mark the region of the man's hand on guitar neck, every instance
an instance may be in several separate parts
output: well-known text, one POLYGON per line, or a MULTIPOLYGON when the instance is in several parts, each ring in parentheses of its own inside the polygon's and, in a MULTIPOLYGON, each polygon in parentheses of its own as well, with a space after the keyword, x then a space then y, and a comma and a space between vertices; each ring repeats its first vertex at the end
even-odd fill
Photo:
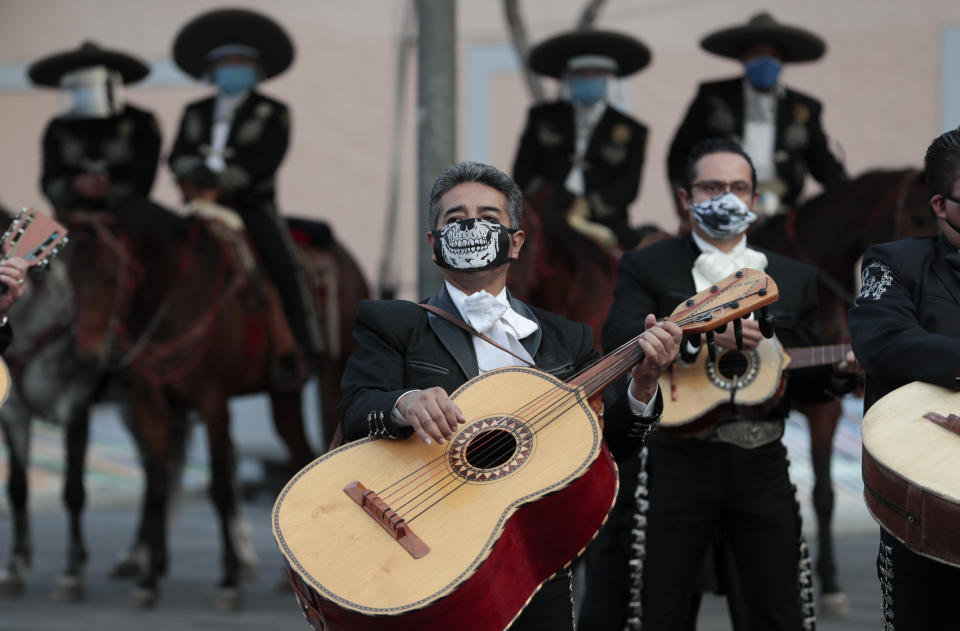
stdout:
POLYGON ((679 326, 670 320, 658 321, 654 315, 650 314, 645 319, 645 332, 640 336, 639 343, 645 354, 644 360, 636 364, 631 371, 631 394, 636 400, 644 402, 651 400, 656 392, 660 376, 674 361, 679 350, 682 337, 682 331, 679 326))
POLYGON ((6 319, 5 313, 22 295, 26 287, 26 274, 29 266, 23 258, 17 257, 0 261, 0 282, 8 288, 0 295, 0 313, 3 317, 4 323, 6 319))

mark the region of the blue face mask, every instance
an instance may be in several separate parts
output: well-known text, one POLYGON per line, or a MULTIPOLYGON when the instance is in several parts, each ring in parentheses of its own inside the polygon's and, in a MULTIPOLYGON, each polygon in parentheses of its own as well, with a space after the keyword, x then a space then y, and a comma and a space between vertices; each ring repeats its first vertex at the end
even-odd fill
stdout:
POLYGON ((603 99, 606 93, 606 79, 601 76, 596 77, 588 77, 576 78, 571 81, 571 96, 573 100, 584 105, 592 105, 602 99, 603 99))
POLYGON ((243 92, 250 89, 256 84, 257 80, 256 72, 254 67, 250 65, 239 64, 235 65, 228 64, 217 67, 213 73, 213 83, 224 93, 232 96, 243 92))
POLYGON ((777 82, 782 66, 781 62, 774 58, 769 56, 758 56, 750 59, 745 62, 746 75, 751 84, 756 88, 761 90, 765 90, 774 86, 777 82))

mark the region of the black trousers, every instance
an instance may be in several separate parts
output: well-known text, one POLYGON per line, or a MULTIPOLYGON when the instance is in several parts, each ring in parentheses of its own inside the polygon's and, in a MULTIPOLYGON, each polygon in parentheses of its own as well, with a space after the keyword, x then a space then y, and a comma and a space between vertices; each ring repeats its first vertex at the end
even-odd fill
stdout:
POLYGON ((880 548, 877 564, 883 599, 884 629, 900 631, 920 631, 959 628, 960 623, 954 599, 960 594, 960 568, 947 565, 920 555, 912 551, 886 531, 881 529, 880 548))
MULTIPOLYGON (((802 627, 798 574, 800 526, 794 491, 788 476, 786 450, 780 441, 749 450, 722 443, 681 438, 660 431, 648 437, 648 495, 642 601, 643 627, 645 631, 678 631, 689 628, 694 593, 701 587, 698 578, 708 546, 719 529, 729 549, 751 629, 796 631, 802 627)), ((633 522, 616 515, 610 524, 620 532, 605 533, 588 552, 587 593, 581 617, 581 631, 621 630, 625 624, 630 565, 629 533, 633 522)))
POLYGON ((510 628, 510 631, 573 631, 573 614, 570 591, 570 571, 563 571, 556 577, 546 582, 535 595, 516 621, 510 628))
POLYGON ((282 219, 270 205, 254 208, 241 208, 241 217, 268 273, 276 286, 294 337, 300 347, 306 352, 315 353, 319 352, 321 343, 316 332, 315 311, 307 302, 309 295, 307 291, 302 269, 297 261, 292 242, 286 233, 286 228, 282 219))

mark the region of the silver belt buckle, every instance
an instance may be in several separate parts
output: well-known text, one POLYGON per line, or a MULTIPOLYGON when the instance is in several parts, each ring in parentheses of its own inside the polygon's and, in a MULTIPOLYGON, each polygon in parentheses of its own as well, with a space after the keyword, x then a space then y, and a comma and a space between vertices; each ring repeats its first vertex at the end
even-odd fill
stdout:
POLYGON ((753 449, 779 440, 783 436, 785 424, 783 420, 773 421, 757 421, 745 419, 739 419, 720 424, 716 429, 717 440, 748 449, 753 449))

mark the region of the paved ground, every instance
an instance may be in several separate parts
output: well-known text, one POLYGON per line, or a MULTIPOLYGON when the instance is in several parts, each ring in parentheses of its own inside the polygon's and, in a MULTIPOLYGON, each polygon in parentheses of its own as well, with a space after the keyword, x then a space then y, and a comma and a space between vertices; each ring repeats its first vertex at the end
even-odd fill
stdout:
MULTIPOLYGON (((39 426, 34 434, 37 467, 32 471, 35 559, 26 594, 18 599, 0 599, 0 631, 154 630, 179 629, 283 630, 307 628, 289 592, 276 591, 282 575, 281 560, 269 530, 270 495, 261 492, 245 508, 254 528, 261 566, 257 579, 245 586, 246 604, 244 612, 226 615, 213 610, 214 587, 219 577, 219 544, 213 510, 201 492, 206 484, 202 439, 195 442, 187 478, 188 497, 177 519, 171 537, 171 570, 164 582, 160 605, 151 612, 130 611, 125 605, 131 585, 106 578, 116 553, 129 542, 135 523, 135 508, 141 482, 126 434, 110 410, 99 410, 94 425, 95 446, 91 453, 92 473, 88 473, 92 507, 85 519, 90 554, 86 603, 76 604, 53 603, 49 597, 64 562, 66 520, 59 507, 59 433, 53 428, 39 426)), ((819 618, 817 628, 827 631, 878 629, 879 625, 879 595, 874 566, 877 531, 862 505, 859 469, 858 402, 851 400, 838 437, 834 463, 836 471, 838 552, 841 583, 850 595, 851 615, 844 619, 819 618)), ((264 418, 266 408, 261 400, 240 401, 235 411, 235 433, 242 452, 258 456, 275 456, 281 453, 264 418)), ((791 451, 791 472, 805 505, 811 487, 803 420, 793 419, 785 439, 791 451)), ((730 629, 724 599, 709 594, 704 600, 698 628, 707 631, 730 629)), ((0 500, 0 562, 7 563, 11 533, 4 498, 0 500)), ((248 481, 262 473, 256 458, 248 458, 242 469, 248 481)), ((5 477, 0 448, 0 481, 5 477)))

